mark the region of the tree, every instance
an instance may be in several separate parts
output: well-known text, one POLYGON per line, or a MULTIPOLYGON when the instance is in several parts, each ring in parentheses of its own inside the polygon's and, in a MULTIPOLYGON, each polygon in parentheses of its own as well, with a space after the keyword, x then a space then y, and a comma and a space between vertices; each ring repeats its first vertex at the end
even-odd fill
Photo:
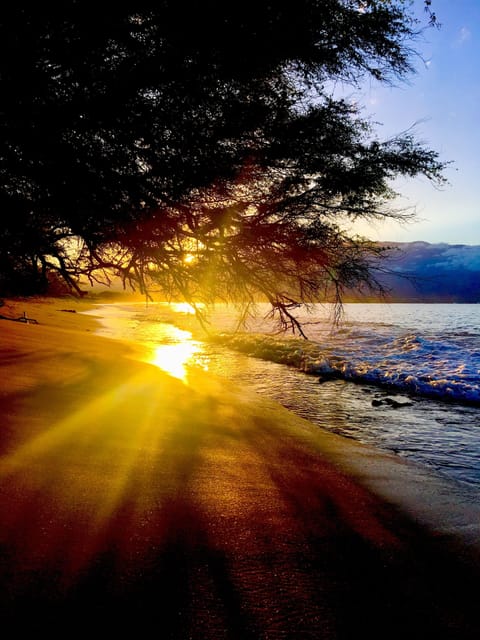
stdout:
POLYGON ((144 292, 155 289, 191 302, 230 299, 252 302, 262 295, 285 323, 294 323, 291 307, 321 299, 339 301, 345 287, 375 285, 371 265, 380 252, 377 246, 341 230, 345 219, 402 217, 388 206, 394 194, 388 183, 397 175, 422 175, 441 183, 444 166, 435 152, 422 146, 408 133, 386 141, 377 140, 372 127, 348 101, 334 96, 332 81, 357 83, 369 75, 384 83, 402 78, 411 72, 411 45, 419 28, 406 2, 391 0, 299 0, 281 7, 265 1, 184 3, 169 0, 153 3, 125 3, 106 8, 71 0, 53 8, 16 5, 2 12, 0 31, 1 146, 0 151, 0 203, 6 222, 0 244, 0 286, 4 291, 13 285, 33 290, 45 286, 50 272, 57 272, 80 293, 79 276, 99 279, 113 273, 144 292))

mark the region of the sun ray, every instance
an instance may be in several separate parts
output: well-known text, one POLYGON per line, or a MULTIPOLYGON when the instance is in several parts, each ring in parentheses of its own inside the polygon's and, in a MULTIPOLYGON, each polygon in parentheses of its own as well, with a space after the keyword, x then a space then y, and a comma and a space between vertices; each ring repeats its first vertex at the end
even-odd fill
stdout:
MULTIPOLYGON (((30 540, 28 553, 32 567, 47 561, 60 563, 62 584, 67 586, 90 564, 101 549, 106 535, 119 515, 127 519, 133 516, 148 523, 148 514, 158 508, 158 495, 140 491, 139 477, 145 486, 150 486, 153 461, 163 450, 162 443, 178 420, 178 406, 184 387, 172 377, 163 375, 154 367, 142 367, 141 371, 107 393, 100 393, 67 418, 59 420, 41 434, 31 438, 0 459, 0 481, 13 492, 20 490, 31 499, 24 500, 2 516, 2 541, 9 542, 23 522, 25 544, 30 540), (44 505, 41 514, 27 511, 41 493, 44 505), (83 513, 84 525, 81 531, 70 530, 70 525, 77 519, 79 510, 83 513), (108 469, 99 483, 98 473, 101 469, 108 469)), ((121 529, 113 533, 119 547, 132 554, 134 546, 121 529)), ((135 552, 143 553, 140 540, 135 552)))

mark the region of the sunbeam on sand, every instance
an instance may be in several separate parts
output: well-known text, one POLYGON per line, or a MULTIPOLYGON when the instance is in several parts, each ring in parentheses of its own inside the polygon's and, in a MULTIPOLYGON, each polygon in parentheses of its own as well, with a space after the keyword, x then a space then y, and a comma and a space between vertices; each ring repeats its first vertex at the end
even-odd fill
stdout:
MULTIPOLYGON (((6 629, 54 634, 75 622, 75 631, 146 634, 153 626, 168 638, 357 638, 404 638, 414 630, 419 637, 473 638, 478 631, 477 601, 471 586, 478 578, 478 562, 471 548, 460 546, 441 527, 426 529, 365 487, 370 483, 394 494, 409 483, 408 466, 390 457, 330 435, 268 400, 258 398, 189 364, 198 354, 186 335, 176 344, 162 344, 154 362, 146 350, 91 335, 92 318, 76 317, 66 327, 54 305, 28 307, 39 325, 4 324, 1 351, 3 372, 0 477, 0 618, 6 629)), ((416 484, 417 499, 420 503, 421 486, 416 484)))

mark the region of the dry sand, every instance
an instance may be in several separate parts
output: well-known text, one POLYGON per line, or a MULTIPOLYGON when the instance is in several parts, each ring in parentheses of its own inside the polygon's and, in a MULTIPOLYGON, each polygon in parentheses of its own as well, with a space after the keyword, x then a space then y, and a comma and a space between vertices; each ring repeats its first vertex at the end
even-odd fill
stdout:
POLYGON ((146 356, 139 347, 94 336, 95 318, 78 314, 87 304, 66 300, 9 303, 0 309, 3 316, 36 318, 38 324, 0 320, 1 411, 0 506, 0 620, 5 627, 62 638, 71 634, 132 632, 137 638, 152 633, 161 638, 249 639, 312 638, 480 638, 476 591, 479 573, 477 505, 459 502, 447 487, 394 458, 332 436, 274 404, 201 372, 192 372, 186 384, 139 360, 146 356))

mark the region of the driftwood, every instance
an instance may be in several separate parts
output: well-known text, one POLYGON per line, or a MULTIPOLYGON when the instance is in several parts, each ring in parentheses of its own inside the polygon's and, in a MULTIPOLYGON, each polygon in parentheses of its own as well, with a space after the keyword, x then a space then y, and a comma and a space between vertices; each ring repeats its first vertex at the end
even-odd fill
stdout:
POLYGON ((28 324, 39 324, 37 320, 32 318, 28 318, 25 312, 22 314, 24 315, 17 318, 0 315, 0 319, 4 320, 8 320, 16 322, 20 322, 28 324))

